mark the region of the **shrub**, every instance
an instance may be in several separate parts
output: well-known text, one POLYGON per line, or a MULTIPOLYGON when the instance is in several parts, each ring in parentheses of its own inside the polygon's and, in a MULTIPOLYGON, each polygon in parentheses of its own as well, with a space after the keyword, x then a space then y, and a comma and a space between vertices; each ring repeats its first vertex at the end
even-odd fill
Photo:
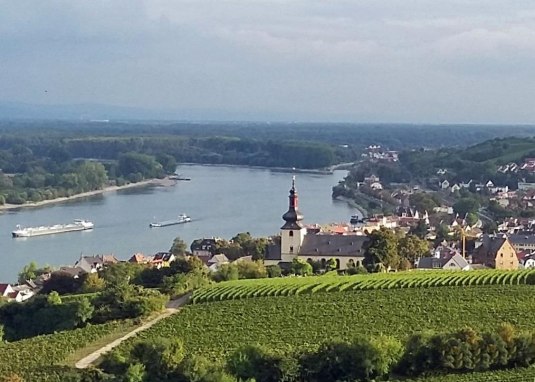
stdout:
POLYGON ((370 341, 363 338, 359 338, 350 343, 338 342, 327 343, 322 345, 316 352, 305 354, 300 361, 300 373, 301 379, 312 382, 329 381, 372 381, 385 375, 385 368, 390 369, 387 365, 390 351, 388 348, 395 348, 389 345, 380 350, 370 341))

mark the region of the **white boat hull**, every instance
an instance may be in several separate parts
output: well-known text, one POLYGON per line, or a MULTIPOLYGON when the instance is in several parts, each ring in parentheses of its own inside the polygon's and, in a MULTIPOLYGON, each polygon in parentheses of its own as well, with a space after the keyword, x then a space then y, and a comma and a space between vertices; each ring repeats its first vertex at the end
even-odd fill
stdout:
POLYGON ((93 228, 94 224, 88 221, 76 221, 75 223, 69 224, 49 226, 31 227, 25 228, 17 227, 17 229, 12 232, 12 237, 16 238, 19 237, 30 237, 47 235, 61 233, 89 230, 93 228))

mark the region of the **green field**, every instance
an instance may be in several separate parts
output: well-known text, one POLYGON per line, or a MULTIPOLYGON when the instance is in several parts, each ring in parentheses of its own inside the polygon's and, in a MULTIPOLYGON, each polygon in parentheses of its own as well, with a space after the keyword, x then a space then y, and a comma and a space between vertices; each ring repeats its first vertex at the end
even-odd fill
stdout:
POLYGON ((520 369, 486 372, 462 374, 453 374, 442 376, 437 376, 424 378, 413 380, 404 380, 404 382, 535 382, 535 368, 520 368, 520 369))
POLYGON ((61 366, 68 357, 77 351, 95 342, 104 337, 116 332, 134 328, 133 322, 129 319, 121 322, 112 322, 100 325, 90 325, 84 328, 47 335, 39 336, 10 343, 0 343, 0 352, 5 355, 0 363, 0 376, 4 377, 14 373, 24 378, 25 381, 63 381, 62 374, 69 369, 61 366))
POLYGON ((521 271, 473 271, 469 272, 461 271, 418 271, 383 274, 370 274, 350 276, 336 276, 296 277, 252 280, 243 280, 221 283, 195 291, 192 299, 192 303, 200 303, 258 297, 299 295, 304 294, 312 294, 325 291, 329 292, 338 291, 418 288, 458 286, 507 285, 516 285, 535 284, 535 270, 529 269, 521 271))
POLYGON ((535 285, 509 285, 505 286, 480 286, 336 291, 311 294, 244 299, 197 304, 185 307, 181 313, 159 323, 140 335, 146 337, 158 336, 183 338, 187 351, 216 360, 221 359, 242 344, 260 344, 284 352, 314 348, 324 341, 338 339, 349 339, 358 335, 386 334, 402 338, 418 330, 429 329, 440 331, 451 331, 467 326, 482 330, 496 327, 500 322, 508 322, 522 329, 534 329, 533 318, 535 311, 535 285))

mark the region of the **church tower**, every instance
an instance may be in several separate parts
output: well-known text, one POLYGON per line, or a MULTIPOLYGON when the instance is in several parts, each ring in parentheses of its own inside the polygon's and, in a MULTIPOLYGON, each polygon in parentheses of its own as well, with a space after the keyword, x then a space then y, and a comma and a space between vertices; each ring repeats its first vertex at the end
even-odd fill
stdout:
POLYGON ((285 262, 290 262, 297 257, 305 236, 306 234, 306 228, 302 226, 301 222, 303 219, 303 215, 298 210, 298 198, 295 187, 295 176, 292 177, 292 188, 290 189, 289 202, 289 206, 288 210, 282 217, 285 223, 281 228, 281 260, 285 262))

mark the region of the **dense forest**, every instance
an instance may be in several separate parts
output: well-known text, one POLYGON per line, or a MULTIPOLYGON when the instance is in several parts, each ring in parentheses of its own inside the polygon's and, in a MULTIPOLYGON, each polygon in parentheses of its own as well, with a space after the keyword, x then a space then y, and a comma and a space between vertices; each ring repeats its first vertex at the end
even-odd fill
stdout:
MULTIPOLYGON (((174 173, 177 163, 227 164, 308 169, 321 169, 340 163, 356 161, 368 145, 379 144, 389 148, 409 150, 401 156, 405 169, 384 169, 385 175, 390 171, 391 178, 405 178, 412 173, 426 175, 437 163, 439 157, 462 169, 472 159, 453 154, 456 150, 442 146, 461 146, 508 134, 526 136, 535 134, 535 128, 528 126, 514 126, 505 128, 494 126, 362 125, 337 124, 257 123, 158 123, 35 121, 2 121, 0 125, 0 203, 20 204, 76 194, 99 189, 109 184, 120 185, 145 179, 162 177, 167 173, 174 173), (442 148, 431 152, 427 148, 442 148)), ((472 170, 481 174, 484 164, 472 170)), ((479 153, 484 157, 486 148, 479 153)), ((506 153, 509 148, 501 148, 506 153)))

